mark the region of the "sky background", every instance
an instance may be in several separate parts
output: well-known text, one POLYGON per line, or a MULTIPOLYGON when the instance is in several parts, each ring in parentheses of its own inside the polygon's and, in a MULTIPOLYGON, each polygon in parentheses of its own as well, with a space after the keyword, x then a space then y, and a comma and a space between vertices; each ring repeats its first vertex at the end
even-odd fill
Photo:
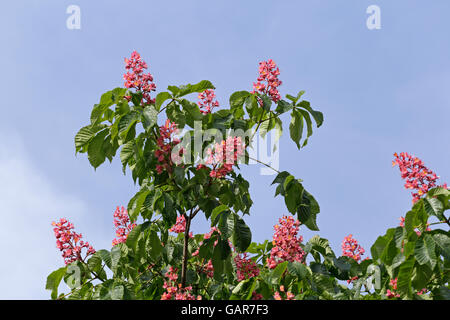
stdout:
MULTIPOLYGON (((0 125, 0 198, 2 229, 0 233, 0 299, 48 299, 51 292, 44 290, 47 274, 63 265, 63 259, 56 248, 51 222, 66 216, 96 249, 109 248, 114 237, 113 213, 117 205, 126 205, 136 191, 129 172, 123 176, 119 158, 94 170, 83 153, 75 157, 74 136, 78 130, 89 122, 90 111, 102 93, 122 85, 123 59, 136 49, 148 64, 159 91, 165 91, 168 85, 192 84, 207 78, 213 82, 219 102, 226 107, 231 92, 250 89, 257 76, 258 62, 272 58, 280 68, 283 85, 279 88, 282 96, 303 90, 312 107, 323 112, 325 120, 321 128, 315 129, 307 147, 299 151, 289 137, 287 121, 280 146, 280 170, 286 170, 304 180, 304 185, 315 197, 322 208, 317 220, 321 232, 300 231, 306 241, 316 233, 328 239, 338 254, 343 237, 353 234, 370 256, 370 246, 387 228, 396 226, 411 206, 410 192, 404 189, 398 168, 392 168, 393 153, 406 151, 419 157, 445 181, 450 182, 449 149, 450 83, 449 1, 378 0, 314 1, 116 1, 86 0, 20 1, 2 2, 0 17, 1 67, 0 89, 2 93, 0 125), (71 3, 81 7, 81 30, 70 30, 66 28, 67 8, 71 3), (374 3, 381 8, 381 30, 368 30, 366 8, 374 3)), ((282 197, 274 198, 273 176, 261 176, 257 164, 242 170, 249 183, 254 205, 246 221, 253 231, 253 240, 260 242, 271 237, 278 218, 287 213, 282 197)), ((193 231, 204 233, 209 231, 208 223, 199 220, 193 231)))

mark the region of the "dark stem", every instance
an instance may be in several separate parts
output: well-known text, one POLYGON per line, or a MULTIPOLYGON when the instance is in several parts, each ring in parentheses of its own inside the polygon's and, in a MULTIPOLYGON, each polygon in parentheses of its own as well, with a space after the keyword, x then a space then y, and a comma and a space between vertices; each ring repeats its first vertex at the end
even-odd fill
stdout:
POLYGON ((189 233, 191 218, 185 214, 186 224, 184 236, 183 260, 182 266, 181 281, 181 287, 184 288, 186 284, 187 267, 188 253, 189 233))
POLYGON ((188 255, 189 235, 191 222, 192 220, 195 216, 200 210, 199 206, 194 212, 192 207, 190 214, 188 215, 185 213, 183 214, 185 218, 186 222, 186 224, 184 234, 184 238, 183 259, 182 264, 181 283, 181 287, 184 288, 186 284, 187 272, 187 263, 189 258, 188 255))

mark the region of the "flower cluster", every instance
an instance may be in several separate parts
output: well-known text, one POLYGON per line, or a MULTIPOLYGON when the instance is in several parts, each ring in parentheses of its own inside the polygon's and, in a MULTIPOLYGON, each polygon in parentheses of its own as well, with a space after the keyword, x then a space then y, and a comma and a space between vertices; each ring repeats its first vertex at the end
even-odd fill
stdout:
MULTIPOLYGON (((422 196, 428 192, 431 188, 436 187, 436 182, 439 178, 436 174, 425 166, 422 160, 405 152, 399 153, 401 154, 394 153, 395 158, 392 162, 392 166, 398 165, 400 170, 402 179, 406 179, 405 185, 404 185, 406 189, 414 189, 418 192, 412 192, 413 199, 413 203, 417 202, 422 196)), ((447 188, 447 184, 445 184, 440 187, 447 188)))
POLYGON ((397 287, 397 278, 390 280, 390 285, 391 289, 387 289, 387 297, 390 298, 396 298, 400 297, 400 294, 396 293, 397 287))
MULTIPOLYGON (((178 216, 176 222, 169 230, 170 232, 179 233, 184 233, 186 228, 186 220, 184 216, 183 215, 179 215, 181 216, 178 216)), ((193 238, 193 234, 191 231, 189 234, 190 239, 191 238, 193 238)))
POLYGON ((199 93, 198 97, 200 100, 198 103, 200 110, 203 114, 206 114, 211 113, 212 109, 219 106, 219 102, 217 100, 213 101, 216 96, 214 92, 214 90, 208 89, 207 89, 201 93, 199 93))
POLYGON ((252 296, 251 300, 262 300, 265 298, 262 295, 254 291, 253 293, 252 291, 252 296))
POLYGON ((170 232, 179 233, 183 233, 185 232, 186 222, 185 217, 182 215, 181 215, 177 217, 176 222, 169 230, 170 232))
POLYGON ((191 294, 192 288, 191 286, 183 288, 182 289, 181 284, 177 284, 178 277, 177 268, 173 268, 172 265, 166 273, 165 276, 168 280, 164 282, 163 288, 167 291, 162 294, 161 300, 201 300, 201 296, 196 297, 191 294))
MULTIPOLYGON (((147 64, 142 60, 140 55, 135 50, 131 55, 131 59, 125 58, 125 67, 127 71, 123 76, 125 82, 124 86, 127 88, 131 88, 136 90, 138 92, 142 93, 142 99, 141 103, 146 104, 150 104, 156 101, 150 97, 150 92, 156 90, 156 86, 153 82, 153 76, 149 73, 144 74, 143 71, 148 68, 147 64)), ((124 96, 127 100, 131 100, 131 96, 124 96)))
POLYGON ((342 255, 353 259, 358 262, 361 260, 361 256, 365 254, 365 249, 361 247, 358 243, 356 239, 352 238, 352 234, 351 234, 344 238, 341 245, 342 249, 342 255))
POLYGON ((242 281, 246 279, 251 279, 249 278, 255 277, 259 275, 260 271, 257 265, 252 259, 248 258, 247 257, 247 252, 246 252, 242 254, 242 257, 239 253, 235 256, 234 261, 237 269, 236 273, 238 281, 242 281))
POLYGON ((123 206, 120 209, 118 205, 113 215, 114 219, 113 221, 116 229, 116 237, 118 238, 113 239, 112 244, 114 246, 120 243, 121 243, 125 242, 128 236, 129 232, 135 228, 136 224, 135 223, 131 223, 127 211, 123 206))
POLYGON ((214 268, 212 263, 212 259, 210 259, 206 265, 199 267, 201 268, 197 271, 200 273, 202 273, 206 274, 207 277, 212 278, 213 278, 214 274, 214 268))
MULTIPOLYGON (((288 291, 286 293, 286 299, 283 299, 286 300, 295 300, 295 295, 292 293, 288 291)), ((277 290, 274 295, 274 299, 277 300, 283 300, 282 296, 281 295, 277 290)), ((280 291, 284 293, 285 291, 285 289, 283 285, 280 286, 280 291)))
POLYGON ((263 94, 267 94, 273 102, 277 103, 281 98, 277 87, 283 83, 277 78, 280 73, 279 69, 273 60, 269 59, 268 61, 259 62, 259 77, 257 78, 257 82, 253 84, 254 91, 252 93, 258 92, 263 94))
MULTIPOLYGON (((209 175, 213 178, 221 178, 225 176, 233 170, 233 165, 238 163, 238 159, 244 154, 245 150, 245 143, 243 143, 242 138, 238 136, 234 137, 229 136, 226 140, 222 140, 221 143, 216 143, 214 147, 207 150, 207 158, 205 162, 206 165, 212 165, 212 169, 209 175)), ((206 167, 202 164, 197 166, 197 170, 206 167)))
POLYGON ((428 289, 424 288, 422 289, 415 294, 419 295, 422 295, 428 292, 428 289))
POLYGON ((280 262, 287 261, 293 262, 294 261, 302 262, 305 255, 304 251, 301 247, 301 243, 303 240, 302 236, 297 237, 300 223, 299 220, 295 220, 292 216, 284 216, 279 219, 279 224, 274 226, 275 232, 273 236, 273 248, 271 249, 270 256, 267 260, 267 264, 270 269, 275 268, 280 262))
POLYGON ((78 260, 79 261, 84 261, 88 256, 93 254, 96 252, 93 248, 89 243, 82 240, 82 234, 79 234, 73 231, 74 227, 72 223, 62 217, 58 222, 52 222, 53 229, 56 239, 56 244, 58 249, 62 252, 62 256, 66 265, 78 260), (86 253, 84 258, 82 258, 82 250, 83 248, 87 249, 86 253))
POLYGON ((157 172, 160 174, 165 170, 171 173, 174 162, 172 161, 179 162, 180 158, 184 151, 181 147, 178 154, 173 154, 172 156, 172 151, 175 146, 180 143, 180 140, 171 136, 179 131, 177 130, 176 124, 167 119, 164 125, 159 127, 159 135, 157 140, 157 144, 158 148, 154 153, 159 163, 156 167, 157 172))

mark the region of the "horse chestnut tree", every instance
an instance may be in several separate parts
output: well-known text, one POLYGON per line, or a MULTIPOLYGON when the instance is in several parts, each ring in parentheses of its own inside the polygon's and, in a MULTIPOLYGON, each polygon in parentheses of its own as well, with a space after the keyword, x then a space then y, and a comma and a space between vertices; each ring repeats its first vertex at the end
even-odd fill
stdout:
POLYGON ((249 193, 249 183, 239 172, 239 166, 248 164, 255 134, 265 135, 274 130, 280 135, 283 129, 281 115, 290 112, 289 135, 299 149, 306 145, 313 132, 313 126, 321 127, 324 115, 311 107, 309 102, 302 99, 303 91, 282 99, 278 88, 281 84, 279 69, 273 60, 259 62, 259 73, 252 91, 237 91, 230 96, 228 108, 216 100, 213 83, 206 80, 193 84, 173 86, 157 94, 153 76, 146 72, 148 66, 137 52, 133 52, 130 58, 125 60, 124 87, 105 92, 92 110, 89 124, 81 128, 75 137, 76 152, 85 153, 94 169, 119 154, 124 173, 128 167, 134 182, 141 187, 125 208, 118 206, 112 218, 117 232, 111 248, 98 250, 74 231, 74 225, 64 218, 53 223, 57 246, 66 265, 48 275, 46 288, 50 290, 52 299, 244 299, 450 299, 449 279, 450 271, 450 222, 446 212, 450 207, 450 189, 435 182, 439 178, 417 158, 405 153, 395 154, 393 164, 399 166, 406 188, 413 189, 413 206, 401 220, 400 225, 389 229, 377 239, 367 253, 350 234, 343 240, 341 256, 333 252, 327 240, 316 235, 306 242, 299 233, 300 226, 319 231, 316 218, 320 211, 319 202, 302 186, 302 180, 285 171, 278 172, 272 184, 276 185, 275 196, 284 197, 287 211, 275 226, 273 238, 262 243, 252 242, 250 229, 243 218, 250 213, 253 202, 249 193), (210 232, 193 235, 191 228, 200 213, 211 222, 210 232), (62 280, 70 287, 68 293, 57 293, 62 280), (193 102, 186 97, 195 93, 197 101, 193 102))

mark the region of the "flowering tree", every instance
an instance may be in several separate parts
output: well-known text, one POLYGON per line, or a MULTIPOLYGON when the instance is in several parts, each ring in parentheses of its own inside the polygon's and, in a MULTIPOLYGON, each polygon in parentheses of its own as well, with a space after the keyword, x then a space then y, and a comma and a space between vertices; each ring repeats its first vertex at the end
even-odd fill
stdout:
MULTIPOLYGON (((57 246, 61 251, 66 265, 48 275, 46 288, 50 290, 52 299, 365 299, 450 299, 449 279, 450 263, 450 233, 436 228, 441 225, 450 226, 450 222, 444 212, 450 208, 450 193, 446 185, 436 186, 437 176, 418 159, 405 153, 395 154, 394 165, 398 165, 407 188, 419 190, 413 196, 413 207, 401 221, 400 226, 390 229, 376 240, 366 258, 362 259, 366 252, 350 234, 343 240, 341 257, 334 253, 327 240, 316 235, 306 242, 298 233, 302 226, 318 232, 316 218, 320 211, 318 202, 304 187, 301 180, 285 171, 278 172, 272 184, 276 186, 275 196, 283 196, 288 214, 282 216, 274 227, 273 240, 260 243, 252 242, 250 229, 243 218, 251 212, 252 202, 249 192, 249 183, 239 172, 239 165, 248 164, 255 134, 264 135, 272 131, 283 133, 281 115, 290 112, 289 134, 299 149, 306 145, 313 132, 313 123, 319 128, 323 122, 323 114, 313 109, 308 101, 302 99, 303 91, 282 99, 278 90, 280 70, 272 60, 259 62, 259 75, 251 91, 237 91, 230 96, 228 108, 220 108, 211 82, 204 80, 194 84, 171 87, 153 96, 156 87, 152 74, 143 72, 149 68, 137 52, 133 52, 130 59, 125 59, 124 88, 116 88, 103 94, 92 110, 89 124, 81 128, 75 137, 76 152, 85 153, 94 169, 115 157, 118 151, 124 172, 129 168, 133 181, 141 187, 125 208, 118 206, 113 216, 116 233, 111 249, 96 250, 77 233, 71 223, 65 219, 53 223, 57 246), (211 222, 211 229, 203 234, 193 234, 191 228, 198 214, 202 214, 211 222), (62 280, 69 286, 69 292, 57 294, 62 280), (193 102, 186 98, 194 93, 199 101, 193 102)), ((269 164, 252 159, 270 168, 269 164)))

